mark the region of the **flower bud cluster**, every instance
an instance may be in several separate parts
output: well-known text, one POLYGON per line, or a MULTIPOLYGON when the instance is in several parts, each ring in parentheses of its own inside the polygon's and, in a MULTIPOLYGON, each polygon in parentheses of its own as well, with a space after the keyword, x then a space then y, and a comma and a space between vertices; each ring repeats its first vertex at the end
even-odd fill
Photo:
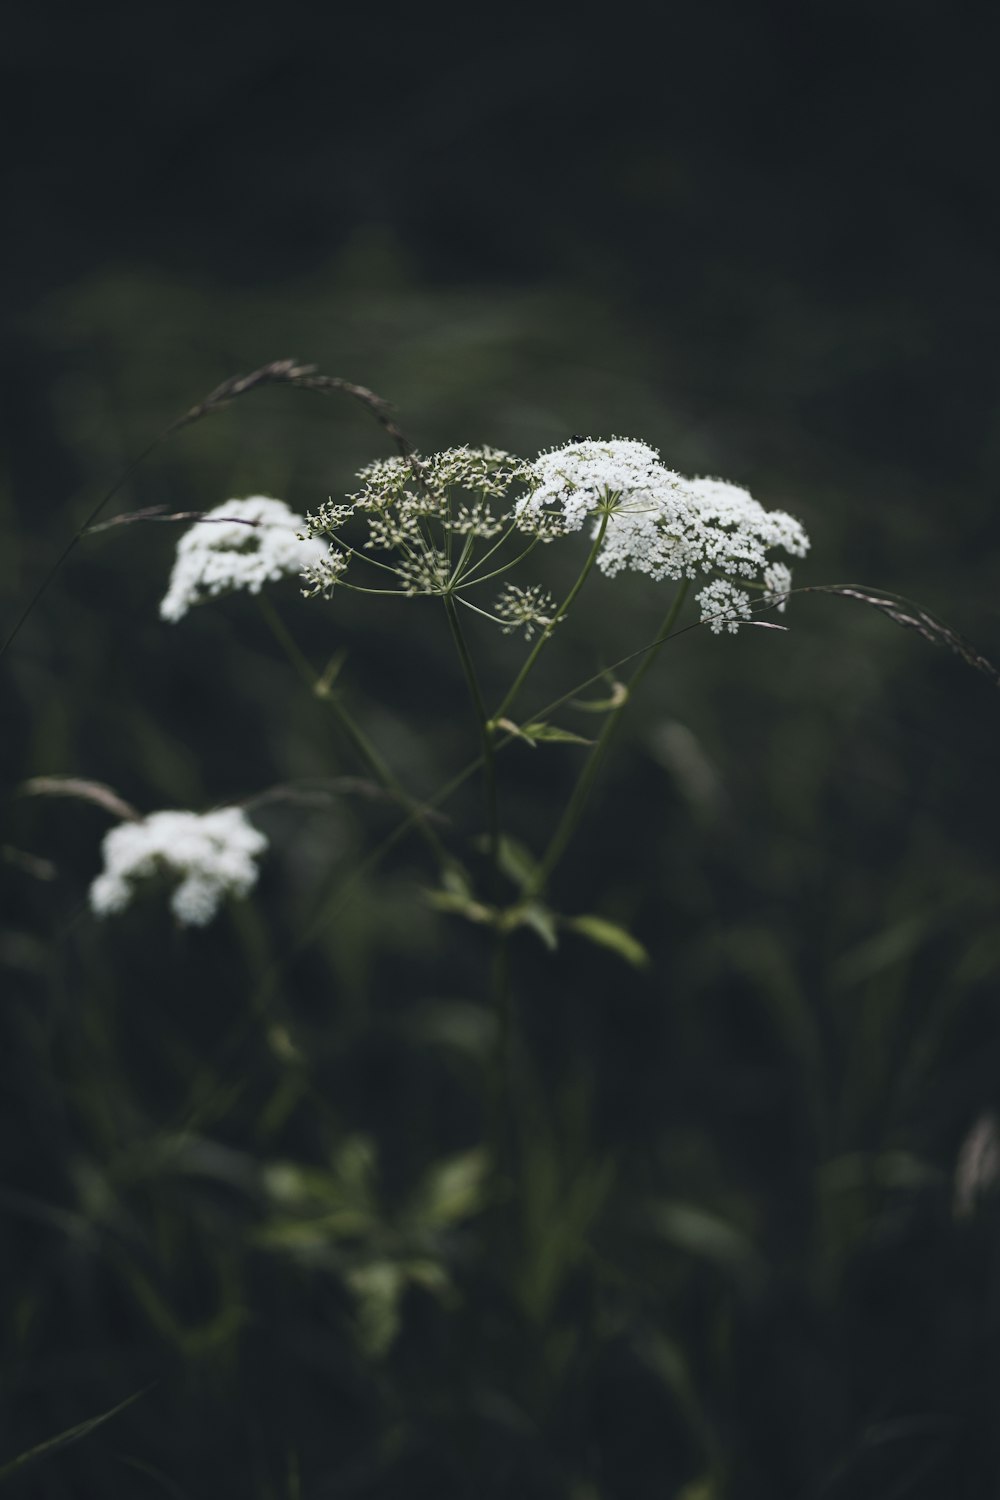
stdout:
POLYGON ((549 629, 556 621, 557 605, 553 597, 535 585, 523 588, 509 582, 504 588, 494 606, 497 617, 503 621, 502 632, 507 635, 524 628, 525 640, 530 640, 535 631, 549 629))
POLYGON ((372 587, 345 578, 349 561, 367 562, 383 573, 384 581, 407 596, 456 594, 472 583, 483 554, 480 545, 516 532, 509 499, 513 487, 524 483, 531 473, 529 464, 499 449, 459 447, 428 456, 393 457, 371 464, 359 473, 360 489, 349 497, 351 504, 328 502, 306 518, 310 539, 330 538, 329 553, 304 571, 307 595, 328 594, 337 582, 356 588, 372 587))

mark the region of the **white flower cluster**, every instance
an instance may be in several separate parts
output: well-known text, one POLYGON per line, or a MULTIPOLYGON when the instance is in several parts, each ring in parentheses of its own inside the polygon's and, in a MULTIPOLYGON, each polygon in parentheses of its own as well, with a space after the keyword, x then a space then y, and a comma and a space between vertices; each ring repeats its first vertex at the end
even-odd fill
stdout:
POLYGON ((633 515, 648 515, 651 527, 668 488, 682 489, 682 478, 663 466, 656 451, 641 441, 620 439, 604 442, 588 439, 573 442, 561 448, 540 454, 531 466, 534 475, 531 491, 518 502, 516 512, 520 523, 528 530, 540 525, 555 535, 580 530, 589 518, 603 508, 626 509, 633 515))
POLYGON ((649 574, 654 580, 692 578, 707 573, 712 580, 697 596, 703 619, 714 631, 735 630, 751 616, 750 595, 731 580, 739 579, 764 590, 769 603, 784 599, 792 578, 787 565, 769 560, 768 552, 777 547, 796 557, 804 556, 810 543, 800 523, 782 511, 766 511, 744 488, 715 478, 688 479, 665 467, 654 449, 639 441, 616 439, 610 441, 580 440, 539 456, 533 466, 534 484, 516 506, 517 520, 529 530, 545 525, 550 535, 579 530, 590 520, 595 537, 605 515, 608 521, 597 564, 611 577, 626 567, 649 574))
POLYGON ((242 588, 257 594, 264 584, 288 574, 297 574, 322 560, 326 551, 319 541, 301 537, 307 523, 282 502, 262 495, 230 501, 210 511, 183 534, 180 540, 167 592, 159 607, 162 619, 177 622, 194 605, 219 594, 242 588))
POLYGON ((160 811, 140 821, 122 823, 105 836, 102 846, 104 870, 92 883, 89 900, 94 913, 102 917, 123 911, 133 899, 136 883, 162 874, 179 880, 169 903, 180 924, 204 926, 214 917, 225 895, 246 896, 256 882, 258 873, 254 860, 267 848, 267 838, 250 824, 240 807, 227 807, 202 815, 186 811, 160 811))

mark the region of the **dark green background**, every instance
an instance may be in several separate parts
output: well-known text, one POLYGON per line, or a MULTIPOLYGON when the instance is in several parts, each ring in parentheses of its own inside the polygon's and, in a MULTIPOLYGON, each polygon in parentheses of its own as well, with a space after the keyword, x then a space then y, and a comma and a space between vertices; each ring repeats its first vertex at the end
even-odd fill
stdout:
MULTIPOLYGON (((985 677, 860 604, 812 594, 791 601, 788 634, 688 632, 664 652, 553 892, 559 906, 625 921, 654 957, 644 974, 568 937, 555 957, 522 935, 513 952, 523 1041, 517 1106, 525 1124, 517 1203, 508 1216, 417 1213, 429 1170, 482 1140, 487 954, 481 932, 427 911, 418 890, 432 878, 419 844, 404 844, 295 958, 289 955, 330 888, 392 824, 385 805, 355 792, 326 807, 272 803, 259 816, 274 845, 257 894, 203 933, 176 933, 154 901, 102 926, 85 909, 108 816, 88 804, 18 795, 24 777, 64 772, 108 782, 143 810, 231 801, 278 782, 356 773, 325 712, 292 678, 249 599, 236 597, 168 628, 156 618, 177 531, 138 525, 93 536, 74 551, 3 662, 3 844, 52 864, 4 861, 0 960, 3 1038, 0 1462, 148 1387, 106 1427, 8 1478, 10 1491, 43 1496, 535 1496, 571 1500, 829 1500, 996 1495, 997 1221, 988 1155, 972 1205, 956 1212, 956 1165, 968 1133, 999 1104, 996 690, 985 677), (352 1296, 344 1271, 413 1251, 448 1268, 450 1295, 410 1285, 391 1349, 377 1353, 377 1299, 352 1296), (357 1226, 292 1244, 288 1226, 347 1206, 357 1226), (284 961, 269 1013, 247 1020, 272 959, 284 961), (273 1167, 289 1161, 314 1174, 281 1200, 273 1167), (677 768, 676 745, 695 746, 698 775, 677 768)), ((226 376, 290 354, 379 391, 420 447, 489 442, 530 455, 577 432, 642 437, 682 472, 723 474, 802 518, 814 541, 798 583, 860 582, 913 597, 997 657, 995 494, 1000 447, 996 18, 969 4, 712 4, 585 13, 218 7, 21 7, 8 22, 0 64, 6 142, 0 586, 5 630, 79 522, 149 437, 226 376)), ((290 584, 274 598, 315 666, 345 649, 344 688, 407 784, 429 792, 472 754, 475 734, 443 622, 430 602, 305 604, 290 584)), ((159 448, 111 507, 208 508, 235 494, 274 493, 302 512, 349 488, 358 465, 389 450, 367 414, 344 401, 262 390, 159 448)), ((538 703, 653 637, 665 603, 646 579, 596 580, 537 682, 538 703)), ((574 748, 505 752, 504 803, 511 826, 536 848, 579 760, 574 748)), ((475 636, 494 694, 520 659, 512 641, 475 636)), ((481 815, 473 796, 453 804, 458 839, 481 815)))

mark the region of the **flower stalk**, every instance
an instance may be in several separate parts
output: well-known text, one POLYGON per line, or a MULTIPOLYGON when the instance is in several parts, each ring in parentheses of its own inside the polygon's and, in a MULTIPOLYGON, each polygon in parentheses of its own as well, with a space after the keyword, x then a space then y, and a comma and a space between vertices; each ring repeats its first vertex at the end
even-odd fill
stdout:
POLYGON ((601 733, 588 756, 549 844, 528 885, 526 894, 529 898, 538 896, 545 888, 563 856, 578 826, 602 764, 616 734, 626 709, 643 679, 649 671, 670 635, 689 591, 690 584, 685 580, 678 589, 661 627, 656 643, 646 654, 630 678, 620 702, 606 717, 601 733))

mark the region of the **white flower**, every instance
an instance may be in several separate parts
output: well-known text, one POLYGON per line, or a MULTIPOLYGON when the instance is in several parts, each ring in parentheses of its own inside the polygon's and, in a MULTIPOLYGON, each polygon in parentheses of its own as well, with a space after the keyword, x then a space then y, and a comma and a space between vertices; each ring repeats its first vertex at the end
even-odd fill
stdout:
POLYGON ((641 441, 619 439, 605 441, 586 439, 540 454, 531 467, 534 488, 517 502, 515 513, 525 530, 546 522, 557 533, 580 530, 589 518, 605 505, 653 516, 672 487, 681 487, 681 479, 661 463, 657 451, 641 441))
POLYGON ((597 565, 610 577, 627 568, 647 574, 655 580, 693 578, 706 574, 711 581, 697 597, 702 604, 702 618, 716 630, 737 631, 740 622, 750 618, 750 596, 730 580, 739 578, 765 591, 765 598, 772 603, 789 590, 792 575, 784 563, 771 560, 768 554, 776 547, 795 557, 804 557, 810 543, 800 523, 784 511, 767 511, 744 488, 716 478, 687 479, 664 466, 655 450, 638 441, 616 439, 609 441, 580 440, 539 456, 532 467, 535 485, 517 506, 519 524, 547 525, 550 535, 581 529, 589 520, 592 537, 605 527, 597 565))
POLYGON ((164 874, 180 880, 169 902, 180 924, 203 926, 212 919, 225 895, 246 896, 256 882, 258 873, 254 860, 267 848, 267 838, 250 824, 241 808, 227 807, 202 815, 186 811, 160 811, 138 822, 124 822, 106 834, 102 846, 104 870, 92 883, 89 901, 95 914, 102 917, 125 910, 135 894, 134 883, 164 874))
POLYGON ((178 621, 194 605, 216 595, 241 588, 257 594, 265 583, 289 574, 297 574, 321 561, 326 550, 321 542, 301 537, 307 521, 290 510, 282 501, 254 495, 241 500, 231 500, 209 512, 181 536, 168 589, 159 609, 163 620, 178 621))

